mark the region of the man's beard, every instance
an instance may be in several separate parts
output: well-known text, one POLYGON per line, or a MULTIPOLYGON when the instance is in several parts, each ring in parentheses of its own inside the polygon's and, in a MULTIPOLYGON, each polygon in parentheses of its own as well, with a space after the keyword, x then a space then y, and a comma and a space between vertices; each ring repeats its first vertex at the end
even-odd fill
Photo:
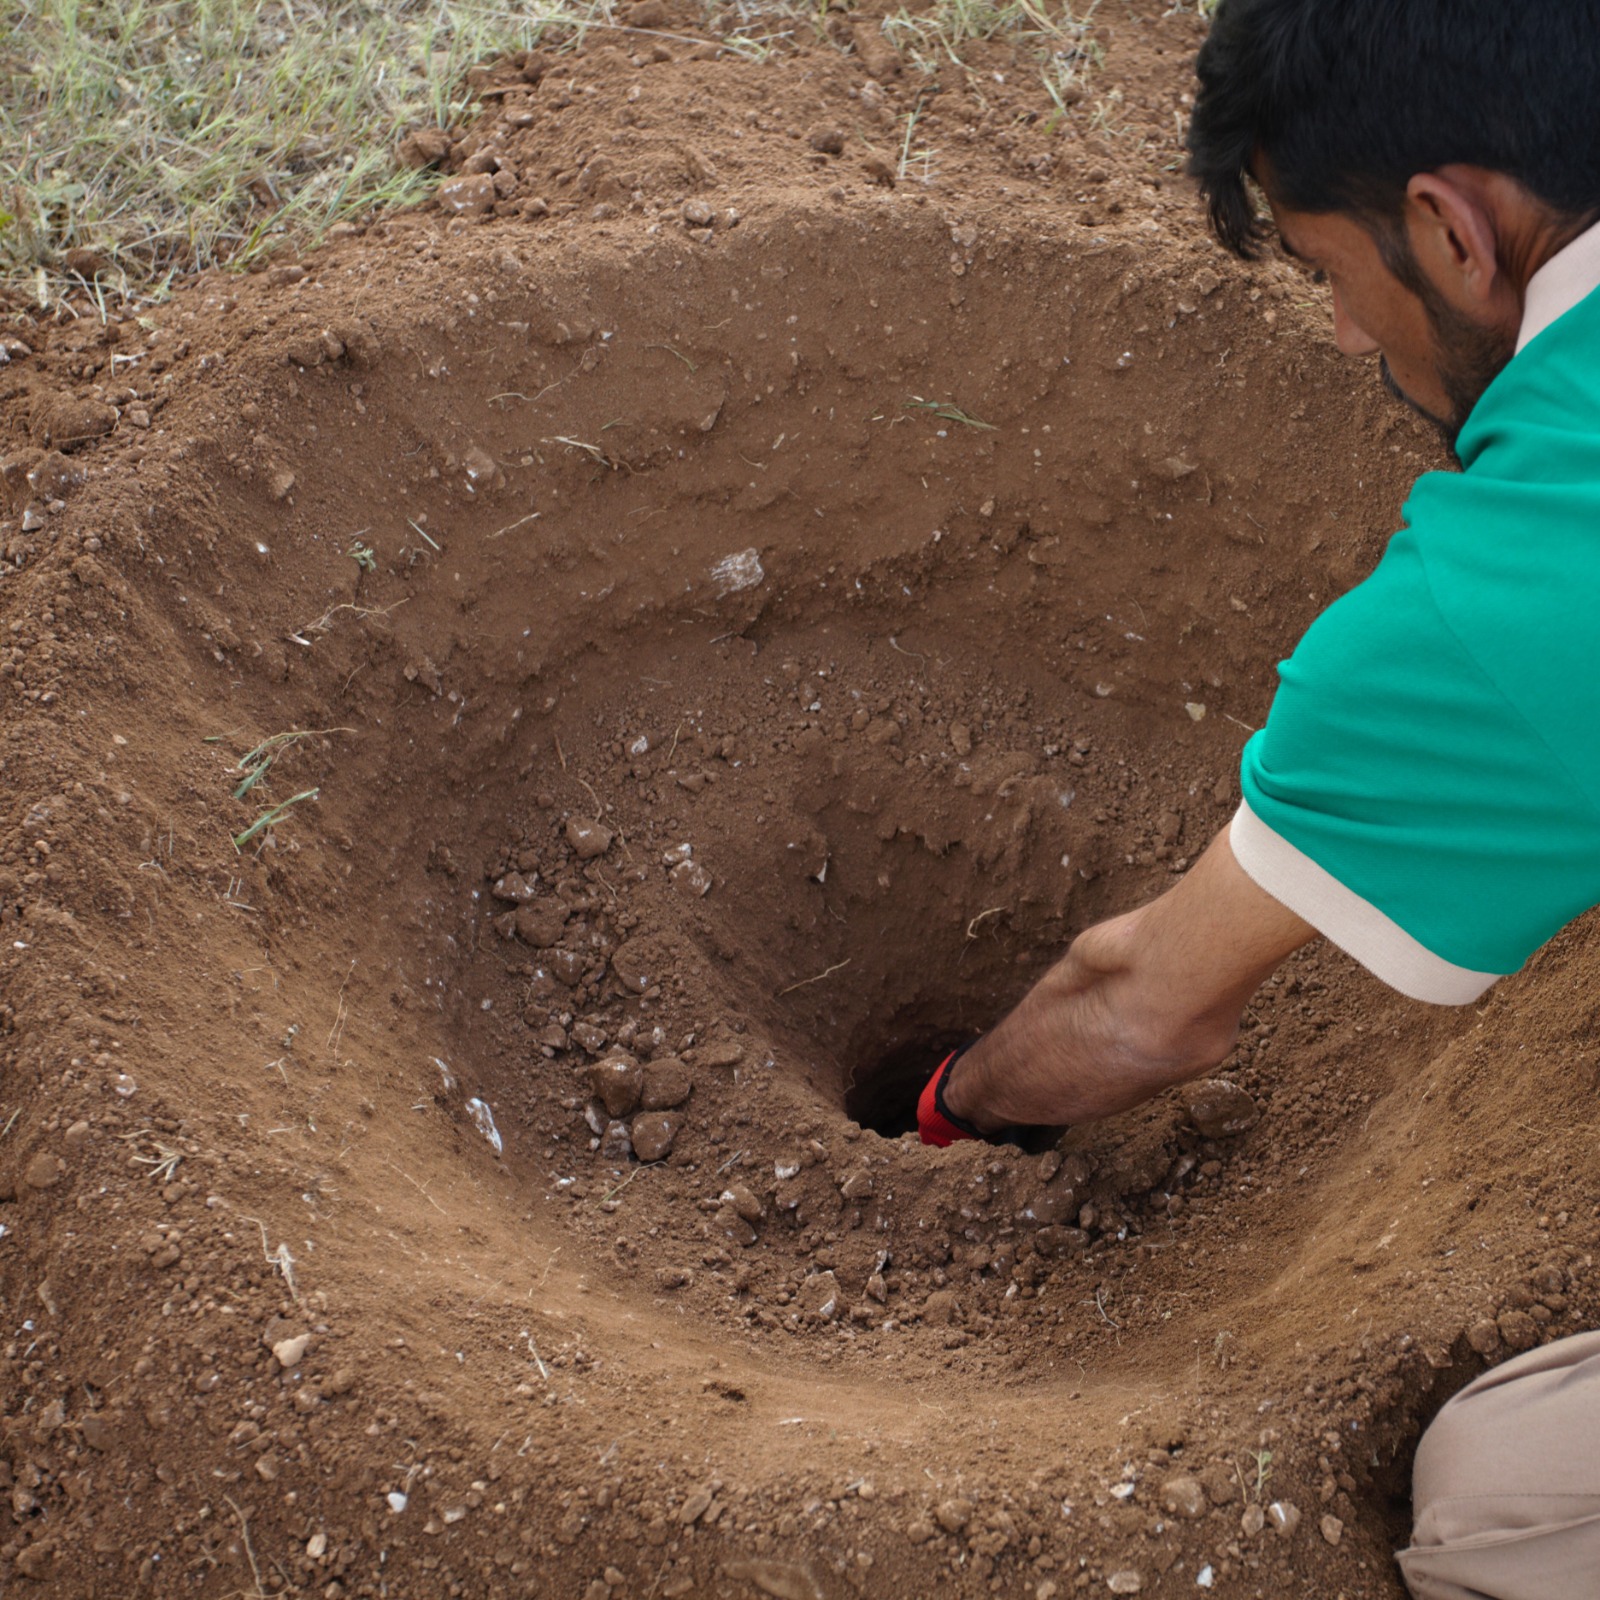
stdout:
POLYGON ((1386 358, 1380 358, 1380 373, 1385 389, 1436 428, 1450 454, 1460 463, 1456 450, 1458 436, 1479 399, 1515 353, 1515 334, 1481 326, 1460 315, 1426 282, 1418 286, 1425 310, 1437 341, 1436 372, 1451 407, 1445 417, 1426 409, 1403 390, 1394 377, 1386 358))

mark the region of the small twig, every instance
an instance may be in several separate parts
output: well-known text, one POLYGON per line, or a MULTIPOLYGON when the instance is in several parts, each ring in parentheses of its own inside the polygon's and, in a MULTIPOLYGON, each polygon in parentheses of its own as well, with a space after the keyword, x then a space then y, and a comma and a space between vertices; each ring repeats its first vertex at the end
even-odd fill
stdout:
POLYGON ((657 1163, 644 1163, 634 1169, 629 1175, 600 1198, 595 1204, 602 1204, 613 1198, 629 1185, 638 1175, 657 1163))
POLYGON ((248 1519, 238 1504, 228 1495, 222 1496, 232 1509, 239 1522, 244 1549, 252 1572, 256 1592, 252 1600, 266 1600, 260 1569, 254 1553, 249 1534, 248 1519))
POLYGON ((488 539, 498 539, 503 535, 527 523, 540 517, 541 513, 534 511, 520 518, 516 521, 487 536, 488 539))
POLYGON ((415 520, 407 518, 409 525, 437 552, 442 553, 442 548, 415 520))
POLYGON ((1008 912, 1009 906, 996 906, 982 911, 969 921, 966 932, 966 937, 970 940, 977 938, 977 925, 989 917, 1008 912))
POLYGON ((741 1149, 727 1159, 716 1171, 714 1176, 720 1176, 729 1170, 746 1155, 747 1151, 741 1149))
MULTIPOLYGON (((579 778, 575 780, 588 792, 596 807, 595 821, 599 822, 604 814, 604 807, 593 787, 585 779, 579 778)), ((563 759, 563 768, 565 764, 563 759)))
POLYGON ((686 365, 691 373, 695 373, 697 369, 695 364, 680 352, 671 346, 663 343, 645 345, 646 349, 656 349, 665 351, 674 356, 686 365))
POLYGON ((891 647, 899 653, 920 661, 926 661, 926 656, 906 649, 900 646, 894 636, 889 636, 888 641, 891 647))
POLYGON ((1103 1288, 1097 1287, 1095 1295, 1095 1302, 1096 1308, 1102 1318, 1111 1328, 1119 1330, 1121 1325, 1108 1314, 1103 1303, 1103 1288))
POLYGON ((793 984, 779 991, 777 997, 781 997, 802 987, 818 982, 834 973, 851 964, 852 957, 846 959, 829 967, 819 974, 793 984))
POLYGON ((556 751, 563 771, 567 771, 567 761, 558 736, 557 734, 554 739, 556 751))
POLYGON ((426 1188, 391 1160, 385 1163, 402 1176, 428 1200, 430 1204, 443 1215, 448 1215, 443 1208, 428 1192, 426 1188))

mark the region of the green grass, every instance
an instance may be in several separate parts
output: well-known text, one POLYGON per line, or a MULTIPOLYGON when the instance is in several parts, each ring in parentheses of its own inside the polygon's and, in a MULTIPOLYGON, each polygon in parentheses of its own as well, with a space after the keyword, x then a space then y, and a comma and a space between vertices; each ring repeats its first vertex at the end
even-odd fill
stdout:
POLYGON ((927 75, 936 74, 946 63, 965 67, 965 48, 975 43, 1005 40, 1038 62, 1047 90, 1064 113, 1069 91, 1103 60, 1103 52, 1092 36, 1091 25, 1099 0, 1091 0, 1079 14, 1075 0, 1063 0, 1053 7, 1048 0, 937 0, 917 13, 904 9, 885 20, 884 31, 904 56, 927 75))
POLYGON ((102 290, 132 298, 158 295, 173 274, 229 262, 243 266, 286 238, 312 244, 335 223, 422 198, 431 178, 396 165, 392 146, 411 126, 459 124, 470 114, 465 69, 506 51, 574 40, 591 28, 612 25, 609 0, 537 0, 525 9, 498 8, 472 0, 34 0, 0 0, 0 280, 42 302, 95 274, 102 290), (76 256, 76 274, 66 256, 75 249, 98 256, 103 268, 76 256))
MULTIPOLYGON (((522 8, 479 0, 0 0, 0 286, 44 306, 74 291, 136 303, 161 298, 175 275, 220 265, 246 266, 283 245, 312 246, 334 225, 422 199, 436 177, 399 167, 393 146, 410 127, 463 125, 473 113, 466 69, 514 50, 575 45, 591 32, 619 27, 615 0, 531 0, 522 8)), ((890 17, 885 31, 916 66, 934 73, 974 42, 1006 38, 1028 54, 1064 115, 1068 90, 1099 57, 1088 28, 1094 4, 1080 17, 1069 0, 936 0, 927 10, 890 17)), ((821 0, 702 0, 707 28, 725 50, 758 61, 791 39, 823 35, 821 0)), ((932 157, 906 147, 902 165, 932 157)))

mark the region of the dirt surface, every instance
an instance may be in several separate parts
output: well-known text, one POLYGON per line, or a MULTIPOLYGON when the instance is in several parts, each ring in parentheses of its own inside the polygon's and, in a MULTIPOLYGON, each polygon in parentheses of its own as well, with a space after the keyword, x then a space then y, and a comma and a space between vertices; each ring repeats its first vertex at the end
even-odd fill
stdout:
POLYGON ((1283 266, 1232 264, 1209 243, 1174 165, 1197 23, 1149 4, 1097 24, 1108 58, 1061 126, 1027 62, 999 49, 935 83, 841 44, 742 65, 653 11, 650 33, 489 73, 483 123, 418 153, 455 170, 440 205, 244 279, 203 278, 150 318, 9 323, 1 529, 0 1286, 4 1296, 0 1573, 15 1594, 575 1597, 1190 1594, 1391 1598, 1411 1449, 1437 1404, 1490 1361, 1595 1320, 1595 927, 1582 922, 1474 1009, 1438 1012, 1400 1001, 1335 952, 1313 948, 1261 990, 1222 1082, 1035 1150, 921 1147, 904 1137, 908 1093, 938 1047, 992 1023, 1079 927, 1161 891, 1231 814, 1238 754, 1304 624, 1373 564, 1431 442, 1330 346, 1318 296, 1283 266))

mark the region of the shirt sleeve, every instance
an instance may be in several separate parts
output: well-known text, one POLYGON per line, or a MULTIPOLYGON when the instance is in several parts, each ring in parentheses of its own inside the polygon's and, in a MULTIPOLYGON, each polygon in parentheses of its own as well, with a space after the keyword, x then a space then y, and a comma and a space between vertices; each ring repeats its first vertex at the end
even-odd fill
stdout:
POLYGON ((1600 898, 1600 816, 1558 756, 1499 689, 1439 610, 1414 540, 1403 531, 1371 577, 1322 613, 1280 672, 1280 685, 1266 725, 1244 748, 1241 778, 1244 801, 1229 830, 1234 854, 1253 881, 1392 986, 1415 999, 1445 1004, 1467 1004, 1600 898))

